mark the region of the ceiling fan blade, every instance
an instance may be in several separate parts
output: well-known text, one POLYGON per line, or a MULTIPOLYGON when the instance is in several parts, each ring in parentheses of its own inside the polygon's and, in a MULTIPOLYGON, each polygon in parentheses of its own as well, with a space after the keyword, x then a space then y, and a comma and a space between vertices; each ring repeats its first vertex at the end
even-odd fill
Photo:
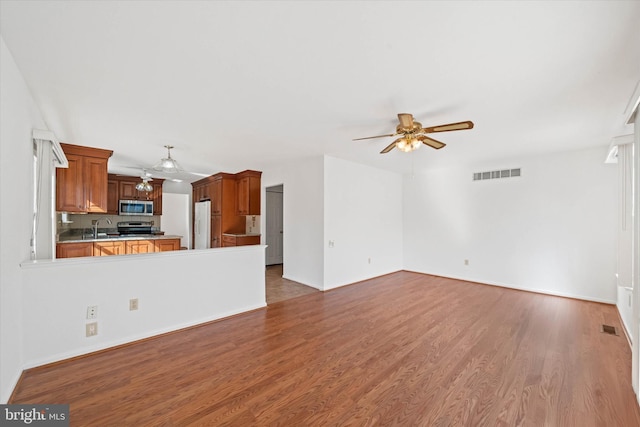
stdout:
POLYGON ((401 113, 397 115, 400 123, 403 128, 410 129, 413 127, 413 122, 414 120, 412 115, 407 113, 401 113))
POLYGON ((465 122, 460 122, 431 127, 421 129, 421 133, 429 133, 440 132, 461 130, 472 129, 474 126, 473 122, 469 121, 463 121, 465 122))
POLYGON ((446 146, 446 144, 431 138, 424 135, 420 135, 415 138, 423 142, 424 144, 436 149, 440 149, 446 146))
POLYGON ((390 137, 398 135, 398 133, 395 133, 391 134, 381 135, 368 137, 352 139, 354 140, 352 141, 363 140, 378 138, 385 137, 390 137))
POLYGON ((384 154, 389 152, 394 148, 395 148, 397 143, 401 138, 395 140, 394 141, 380 152, 380 154, 384 154))

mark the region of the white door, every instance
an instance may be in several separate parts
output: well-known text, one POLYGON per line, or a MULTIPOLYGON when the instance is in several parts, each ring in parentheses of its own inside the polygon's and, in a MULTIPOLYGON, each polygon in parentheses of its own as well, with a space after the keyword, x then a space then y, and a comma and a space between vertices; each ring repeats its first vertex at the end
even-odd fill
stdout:
POLYGON ((283 186, 279 186, 272 188, 267 188, 266 193, 266 243, 268 246, 266 252, 266 265, 283 264, 283 194, 282 190, 283 186))

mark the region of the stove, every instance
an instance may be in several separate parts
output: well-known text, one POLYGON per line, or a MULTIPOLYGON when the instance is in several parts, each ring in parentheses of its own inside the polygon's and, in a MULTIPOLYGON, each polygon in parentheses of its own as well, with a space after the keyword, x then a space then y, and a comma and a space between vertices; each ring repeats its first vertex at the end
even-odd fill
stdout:
POLYGON ((117 227, 119 234, 124 236, 127 235, 147 235, 152 234, 153 224, 154 226, 154 221, 132 221, 130 222, 118 222, 117 227))

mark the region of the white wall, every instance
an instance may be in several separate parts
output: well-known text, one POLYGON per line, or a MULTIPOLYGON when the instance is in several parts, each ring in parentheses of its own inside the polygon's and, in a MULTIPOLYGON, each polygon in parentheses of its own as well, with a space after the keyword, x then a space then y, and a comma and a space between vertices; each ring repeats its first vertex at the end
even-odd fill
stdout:
MULTIPOLYGON (((284 163, 276 167, 264 169, 261 181, 262 188, 261 207, 261 212, 266 212, 266 201, 265 188, 274 185, 283 184, 284 191, 283 202, 283 218, 284 222, 283 245, 283 277, 319 289, 323 287, 323 271, 324 207, 323 192, 324 160, 321 155, 313 158, 301 159, 284 163)), ((261 223, 261 229, 266 230, 266 216, 262 214, 261 223)), ((261 238, 264 243, 265 236, 261 238)))
POLYGON ((25 308, 23 322, 25 368, 32 367, 216 319, 265 306, 264 258, 265 246, 246 246, 234 248, 199 250, 122 256, 67 259, 34 263, 28 262, 23 266, 25 308), (85 330, 87 306, 98 305, 98 335, 86 338, 85 330), (129 311, 130 298, 139 298, 139 311, 129 311))
POLYGON ((404 182, 404 267, 409 270, 511 287, 612 303, 616 301, 615 271, 616 263, 616 168, 605 164, 606 150, 598 148, 515 160, 503 163, 466 168, 435 170, 423 175, 406 176, 404 182), (472 172, 513 168, 522 167, 522 177, 472 182, 472 172), (464 265, 464 259, 469 259, 469 266, 464 265))
POLYGON ((325 155, 324 176, 324 289, 330 289, 403 269, 402 268, 402 175, 325 155), (330 239, 335 243, 331 249, 328 244, 330 239))
POLYGON ((181 246, 191 248, 190 242, 191 238, 190 227, 190 200, 191 198, 189 194, 185 194, 169 193, 163 192, 163 213, 161 217, 162 230, 168 235, 178 235, 182 236, 181 242, 181 246))
POLYGON ((31 213, 32 209, 32 159, 33 153, 31 133, 33 128, 46 129, 44 122, 14 61, 2 38, 0 38, 0 114, 2 121, 0 128, 0 298, 0 403, 7 401, 21 373, 23 357, 22 346, 23 339, 22 310, 23 295, 22 284, 22 273, 19 263, 30 258, 31 213))

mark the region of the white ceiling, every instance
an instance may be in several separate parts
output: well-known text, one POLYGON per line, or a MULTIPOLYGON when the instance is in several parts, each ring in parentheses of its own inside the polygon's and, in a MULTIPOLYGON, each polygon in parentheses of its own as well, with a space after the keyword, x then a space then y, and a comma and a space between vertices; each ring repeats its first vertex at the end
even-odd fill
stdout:
POLYGON ((266 168, 282 160, 325 154, 400 172, 461 164, 496 163, 520 156, 608 145, 612 137, 631 132, 623 113, 640 75, 640 1, 502 2, 382 2, 283 2, 159 1, 155 2, 75 1, 0 1, 0 30, 49 126, 61 141, 115 150, 109 170, 121 173, 139 173, 127 167, 150 166, 166 154, 163 144, 174 144, 173 156, 188 170, 207 174, 266 168), (425 147, 409 155, 395 150, 385 155, 377 154, 392 138, 352 142, 353 138, 394 132, 399 112, 410 112, 425 126, 468 120, 474 121, 475 129, 437 135, 448 147, 438 151, 425 147))

